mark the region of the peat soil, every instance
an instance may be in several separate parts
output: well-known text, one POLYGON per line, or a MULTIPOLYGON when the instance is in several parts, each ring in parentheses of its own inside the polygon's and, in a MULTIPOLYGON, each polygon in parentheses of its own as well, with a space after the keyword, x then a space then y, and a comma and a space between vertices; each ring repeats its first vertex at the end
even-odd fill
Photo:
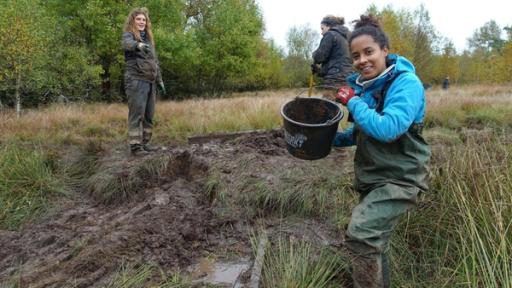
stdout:
MULTIPOLYGON (((155 284, 165 275, 184 274, 191 277, 205 277, 204 273, 198 273, 194 267, 208 259, 249 263, 243 276, 246 281, 255 255, 251 242, 262 228, 268 231, 271 240, 284 235, 322 245, 337 245, 341 232, 324 219, 293 217, 284 219, 272 212, 248 210, 236 200, 248 179, 258 179, 270 187, 277 185, 292 173, 303 173, 305 182, 315 168, 341 175, 340 169, 350 169, 350 150, 333 150, 328 157, 315 161, 307 161, 294 158, 287 153, 282 130, 273 130, 208 136, 191 138, 188 144, 174 144, 162 145, 159 151, 140 157, 131 156, 124 145, 103 148, 95 154, 94 173, 83 177, 82 185, 74 185, 67 195, 54 199, 51 212, 26 224, 18 231, 0 231, 0 283, 14 283, 16 287, 104 287, 114 279, 124 267, 135 267, 148 264, 159 267, 160 275, 155 276, 155 284), (109 186, 101 182, 108 178, 109 186)), ((62 158, 74 165, 86 165, 84 153, 76 151, 62 158)))

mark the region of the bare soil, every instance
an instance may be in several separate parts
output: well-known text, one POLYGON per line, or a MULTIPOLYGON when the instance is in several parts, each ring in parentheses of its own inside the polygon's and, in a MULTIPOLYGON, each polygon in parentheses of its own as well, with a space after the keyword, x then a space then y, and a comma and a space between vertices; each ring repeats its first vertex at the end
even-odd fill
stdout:
MULTIPOLYGON (((112 201, 102 201, 93 185, 77 187, 66 196, 55 199, 54 208, 47 216, 28 223, 19 231, 0 231, 0 284, 14 281, 20 287, 102 287, 112 279, 123 265, 153 264, 159 266, 168 275, 179 271, 184 272, 189 267, 212 255, 225 259, 255 259, 249 238, 264 226, 274 238, 279 233, 297 238, 305 238, 320 245, 335 245, 339 242, 341 233, 323 219, 312 219, 285 220, 271 213, 247 211, 232 200, 236 193, 242 193, 243 181, 252 178, 261 180, 271 186, 286 178, 286 173, 306 173, 315 166, 341 175, 340 169, 348 169, 351 160, 346 150, 333 150, 328 157, 315 161, 307 161, 294 158, 287 153, 281 130, 191 138, 188 145, 165 144, 162 149, 147 156, 139 157, 131 156, 124 145, 107 148, 99 153, 99 170, 125 184, 112 201), (135 173, 140 166, 157 161, 164 164, 158 173, 135 173), (220 202, 218 185, 222 185, 225 200, 220 202)), ((68 161, 77 161, 81 156, 71 152, 68 161)))

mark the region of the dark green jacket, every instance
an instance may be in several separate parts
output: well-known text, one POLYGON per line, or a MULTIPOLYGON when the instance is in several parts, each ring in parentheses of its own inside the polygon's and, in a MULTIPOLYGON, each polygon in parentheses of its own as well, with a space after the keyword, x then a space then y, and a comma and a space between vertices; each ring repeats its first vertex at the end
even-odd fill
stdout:
POLYGON ((131 32, 124 32, 122 38, 122 46, 125 53, 125 60, 126 64, 125 69, 125 77, 129 79, 137 79, 155 83, 161 82, 162 80, 161 74, 157 57, 156 52, 150 41, 143 42, 151 46, 151 51, 148 53, 141 51, 137 48, 138 43, 140 43, 131 32))

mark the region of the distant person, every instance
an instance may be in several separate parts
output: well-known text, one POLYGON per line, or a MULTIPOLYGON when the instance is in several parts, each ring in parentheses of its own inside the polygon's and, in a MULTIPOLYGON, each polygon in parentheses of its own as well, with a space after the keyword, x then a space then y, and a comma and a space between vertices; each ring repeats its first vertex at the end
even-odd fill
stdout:
POLYGON ((153 120, 155 108, 156 94, 157 85, 162 94, 166 93, 164 84, 163 82, 155 49, 155 45, 148 10, 145 8, 136 8, 131 11, 126 20, 123 28, 122 43, 126 62, 124 78, 125 92, 127 96, 129 112, 128 113, 128 139, 131 153, 136 156, 145 155, 157 149, 149 145, 152 136, 153 120))
POLYGON ((446 76, 442 83, 442 89, 444 90, 448 90, 450 85, 449 77, 447 76, 446 76))
POLYGON ((363 15, 355 23, 355 27, 349 40, 350 50, 356 72, 346 79, 350 87, 341 87, 336 96, 339 102, 346 106, 353 119, 353 125, 336 135, 332 145, 341 147, 357 145, 354 161, 355 180, 354 187, 361 197, 359 203, 354 207, 346 233, 345 245, 348 249, 352 266, 353 287, 359 288, 390 287, 390 265, 388 255, 391 235, 402 215, 416 206, 420 193, 427 190, 428 165, 431 153, 428 145, 422 136, 422 130, 426 108, 425 91, 412 63, 404 57, 389 53, 390 45, 387 37, 376 18, 371 15, 363 15))
POLYGON ((345 22, 343 17, 338 17, 331 15, 326 15, 321 22, 321 33, 323 36, 318 47, 313 53, 312 73, 317 75, 323 79, 323 85, 329 88, 324 91, 324 96, 333 100, 337 89, 346 83, 346 78, 352 71, 352 61, 349 53, 348 42, 348 38, 351 32, 344 26, 345 22))

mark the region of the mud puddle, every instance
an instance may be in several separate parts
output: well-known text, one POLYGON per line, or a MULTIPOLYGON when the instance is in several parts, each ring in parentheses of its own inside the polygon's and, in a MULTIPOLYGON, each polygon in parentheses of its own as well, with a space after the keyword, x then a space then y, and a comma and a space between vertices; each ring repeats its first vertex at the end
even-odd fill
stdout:
POLYGON ((244 274, 248 273, 252 264, 249 259, 240 259, 236 261, 224 262, 211 260, 207 258, 202 258, 199 263, 192 266, 187 269, 189 272, 192 279, 193 283, 211 284, 226 287, 243 287, 242 282, 244 274))

